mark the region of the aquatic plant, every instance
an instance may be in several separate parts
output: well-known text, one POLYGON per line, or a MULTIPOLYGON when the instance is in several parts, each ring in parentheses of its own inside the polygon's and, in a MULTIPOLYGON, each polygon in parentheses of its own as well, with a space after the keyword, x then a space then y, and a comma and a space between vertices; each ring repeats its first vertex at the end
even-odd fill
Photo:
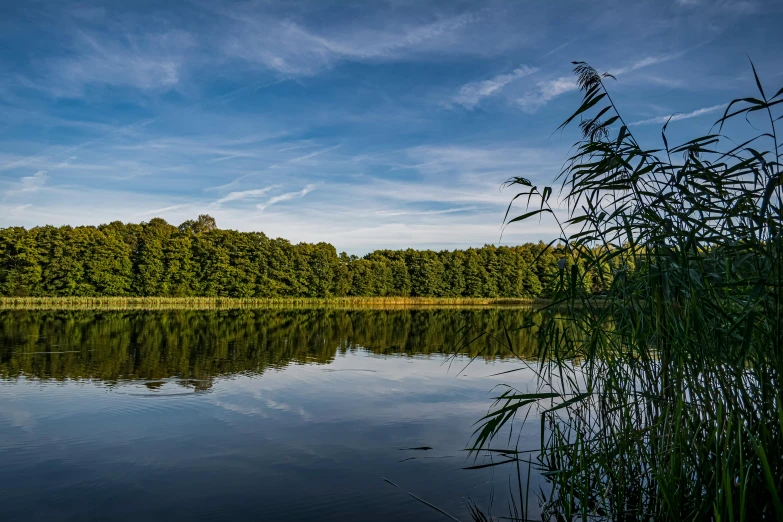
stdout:
MULTIPOLYGON (((522 221, 567 208, 568 217, 559 221, 566 250, 552 304, 536 323, 539 341, 538 390, 530 394, 507 388, 477 428, 472 452, 504 451, 505 461, 526 468, 525 460, 546 477, 548 487, 537 492, 544 520, 678 521, 683 520, 745 521, 783 519, 783 312, 781 305, 783 254, 781 231, 781 141, 777 133, 783 89, 769 96, 751 63, 758 94, 732 101, 709 134, 670 146, 664 124, 661 149, 645 149, 623 119, 606 86, 612 76, 601 74, 584 62, 574 62, 582 103, 560 128, 578 123, 582 134, 559 177, 559 198, 555 204, 556 187, 539 188, 523 177, 508 180, 531 205, 525 213, 506 222, 522 221), (524 455, 506 447, 506 432, 522 414, 530 422, 540 422, 540 447, 524 455), (583 290, 582 281, 590 271, 610 281, 600 302, 583 290)), ((513 506, 511 519, 526 520, 529 512, 513 506)), ((517 500, 528 505, 532 500, 521 488, 517 500)))

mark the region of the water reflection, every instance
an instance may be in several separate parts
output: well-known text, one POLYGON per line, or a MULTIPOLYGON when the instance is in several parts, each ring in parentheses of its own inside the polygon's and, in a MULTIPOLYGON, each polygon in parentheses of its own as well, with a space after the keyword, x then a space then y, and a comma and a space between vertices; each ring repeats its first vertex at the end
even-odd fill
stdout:
MULTIPOLYGON (((509 474, 489 469, 468 472, 465 451, 475 420, 487 411, 495 373, 519 366, 496 339, 505 327, 526 322, 525 310, 501 310, 126 312, 1 312, 0 319, 0 485, 4 501, 3 520, 381 520, 445 520, 444 516, 407 495, 409 491, 467 522, 466 497, 486 506, 493 494, 497 514, 503 514, 509 474), (464 341, 486 333, 468 347, 464 341)), ((524 388, 532 377, 522 371, 508 374, 507 379, 524 388)), ((534 352, 529 338, 518 332, 513 339, 528 355, 534 352)), ((522 437, 534 442, 539 435, 534 427, 522 437)))
MULTIPOLYGON (((490 359, 509 356, 505 343, 505 331, 524 323, 531 311, 515 309, 462 310, 455 309, 427 310, 287 310, 175 311, 122 311, 93 312, 87 311, 0 311, 0 378, 11 378, 23 375, 41 378, 89 378, 111 381, 122 379, 145 379, 152 390, 164 379, 175 376, 194 388, 207 389, 213 377, 239 373, 262 373, 269 368, 278 368, 291 364, 330 363, 337 354, 360 348, 381 355, 462 354, 490 359)), ((529 330, 511 332, 514 344, 522 355, 533 356, 534 347, 529 330)))

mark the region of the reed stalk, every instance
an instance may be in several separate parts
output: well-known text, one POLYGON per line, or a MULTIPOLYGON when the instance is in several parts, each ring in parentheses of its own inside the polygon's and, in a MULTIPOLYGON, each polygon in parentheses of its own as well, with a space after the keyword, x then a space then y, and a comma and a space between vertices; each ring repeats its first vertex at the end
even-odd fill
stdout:
MULTIPOLYGON (((583 103, 562 127, 578 121, 583 133, 559 178, 561 200, 569 209, 569 218, 561 223, 568 258, 560 266, 559 284, 552 304, 544 310, 539 323, 521 326, 539 328, 538 390, 531 394, 508 387, 476 430, 473 451, 478 453, 509 441, 503 430, 515 430, 514 418, 540 423, 541 444, 525 455, 548 482, 538 495, 543 520, 672 521, 730 521, 783 520, 783 312, 781 305, 783 254, 780 152, 783 148, 777 133, 783 90, 769 97, 751 63, 759 93, 730 103, 710 134, 670 147, 664 124, 661 149, 644 149, 624 121, 605 84, 611 76, 601 75, 586 63, 576 62, 575 69, 583 103), (600 305, 580 287, 586 271, 598 268, 610 288, 600 305)), ((514 177, 508 184, 523 188, 519 197, 532 198, 536 208, 509 222, 555 213, 550 203, 553 187, 537 188, 528 180, 514 177)), ((511 511, 513 521, 525 518, 511 511)))

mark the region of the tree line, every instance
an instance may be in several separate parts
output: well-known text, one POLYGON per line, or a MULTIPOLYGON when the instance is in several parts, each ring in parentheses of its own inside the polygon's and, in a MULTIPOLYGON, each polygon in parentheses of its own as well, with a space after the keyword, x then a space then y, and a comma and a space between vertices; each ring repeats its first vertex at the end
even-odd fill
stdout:
MULTIPOLYGON (((176 227, 159 218, 138 224, 114 222, 97 226, 45 226, 32 228, 12 227, 0 229, 0 296, 160 296, 183 297, 191 296, 256 298, 293 297, 319 298, 356 296, 537 298, 549 296, 562 273, 574 263, 561 245, 549 247, 542 242, 498 247, 490 245, 462 250, 378 250, 361 257, 337 252, 334 246, 325 242, 293 244, 282 238, 273 239, 260 232, 243 232, 219 229, 211 216, 201 215, 198 219, 187 221, 176 227)), ((587 292, 602 292, 610 282, 611 270, 593 267, 578 280, 587 292)))

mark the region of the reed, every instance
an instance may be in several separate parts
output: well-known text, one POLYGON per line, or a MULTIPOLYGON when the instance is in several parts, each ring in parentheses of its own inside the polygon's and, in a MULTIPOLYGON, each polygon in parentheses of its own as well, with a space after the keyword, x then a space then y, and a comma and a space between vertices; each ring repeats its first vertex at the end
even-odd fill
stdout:
MULTIPOLYGON (((783 308, 783 236, 780 152, 783 147, 777 133, 783 90, 769 97, 751 63, 759 93, 731 103, 710 134, 670 147, 664 124, 661 149, 644 149, 625 124, 605 85, 609 77, 580 62, 574 67, 583 96, 582 105, 562 126, 581 120, 582 135, 560 176, 562 201, 570 208, 570 217, 560 225, 570 259, 560 265, 559 283, 551 306, 545 308, 538 323, 521 326, 539 329, 538 391, 529 394, 508 387, 478 426, 472 451, 500 450, 517 417, 540 423, 540 446, 525 454, 549 485, 538 493, 543 520, 672 521, 728 521, 783 520, 783 308), (600 305, 581 289, 582 267, 600 270, 610 287, 600 305)), ((509 184, 523 187, 521 196, 533 199, 536 208, 509 222, 554 212, 549 203, 553 187, 537 188, 527 180, 514 177, 509 184)), ((520 486, 510 519, 528 519, 515 506, 530 503, 520 486)), ((514 449, 505 449, 509 461, 520 465, 522 458, 514 449)))
POLYGON ((207 310, 233 309, 284 308, 320 308, 341 309, 364 308, 390 309, 397 308, 444 307, 476 308, 481 307, 529 307, 550 304, 548 299, 471 298, 390 297, 292 298, 257 298, 199 297, 174 298, 170 297, 0 297, 0 309, 54 310, 58 309, 69 310, 87 309, 110 310, 138 309, 145 310, 182 309, 207 310))

